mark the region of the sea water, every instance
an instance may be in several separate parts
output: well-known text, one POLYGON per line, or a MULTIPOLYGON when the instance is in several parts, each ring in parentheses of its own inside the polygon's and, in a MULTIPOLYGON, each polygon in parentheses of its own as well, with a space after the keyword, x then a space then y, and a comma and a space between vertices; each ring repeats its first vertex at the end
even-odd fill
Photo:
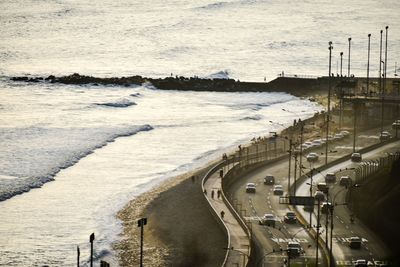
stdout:
MULTIPOLYGON (((64 75, 76 72, 98 76, 140 75, 158 77, 174 75, 231 78, 255 81, 270 79, 283 70, 287 73, 324 74, 327 70, 327 40, 334 40, 334 51, 347 48, 347 36, 353 36, 352 73, 363 75, 365 64, 366 34, 374 31, 372 59, 377 59, 378 31, 386 24, 390 25, 388 52, 393 60, 399 53, 399 36, 397 15, 400 5, 395 1, 364 1, 360 2, 328 1, 169 1, 135 1, 130 3, 114 1, 4 1, 0 2, 0 148, 0 266, 75 266, 77 245, 81 250, 81 264, 87 264, 89 249, 88 235, 95 233, 95 259, 103 258, 117 266, 116 253, 111 248, 122 228, 115 215, 128 201, 164 180, 202 165, 254 137, 267 135, 292 123, 294 119, 305 118, 322 109, 320 105, 282 93, 229 93, 162 91, 149 85, 124 87, 87 85, 86 86, 12 82, 9 78, 15 75, 64 75)), ((372 72, 380 66, 371 65, 372 72)))

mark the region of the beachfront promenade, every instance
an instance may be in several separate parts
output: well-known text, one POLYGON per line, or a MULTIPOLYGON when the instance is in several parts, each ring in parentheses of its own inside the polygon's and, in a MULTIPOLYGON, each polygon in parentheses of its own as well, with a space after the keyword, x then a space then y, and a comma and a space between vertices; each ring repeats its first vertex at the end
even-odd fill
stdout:
MULTIPOLYGON (((229 209, 228 207, 229 203, 223 194, 221 185, 222 180, 220 174, 221 169, 216 167, 223 164, 219 164, 211 170, 205 177, 203 181, 202 187, 205 197, 209 203, 214 215, 224 229, 228 237, 227 247, 219 249, 225 249, 227 253, 224 262, 221 266, 246 266, 250 255, 250 240, 248 235, 239 223, 237 219, 239 216, 234 214, 235 212, 233 208, 229 209)), ((229 166, 222 169, 228 171, 229 166)))

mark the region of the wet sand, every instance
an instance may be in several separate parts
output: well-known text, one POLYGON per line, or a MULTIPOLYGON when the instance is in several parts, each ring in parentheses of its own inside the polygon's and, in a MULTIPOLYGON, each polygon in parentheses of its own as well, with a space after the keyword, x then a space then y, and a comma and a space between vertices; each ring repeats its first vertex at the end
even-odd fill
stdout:
POLYGON ((223 232, 219 227, 211 213, 201 190, 201 180, 213 163, 209 163, 206 167, 169 179, 149 192, 143 194, 130 202, 119 212, 118 217, 123 222, 124 228, 121 241, 114 247, 119 253, 120 266, 138 266, 140 251, 140 229, 137 225, 137 220, 142 217, 146 217, 148 221, 144 234, 144 266, 214 266, 216 262, 222 262, 224 258, 227 239, 223 232))

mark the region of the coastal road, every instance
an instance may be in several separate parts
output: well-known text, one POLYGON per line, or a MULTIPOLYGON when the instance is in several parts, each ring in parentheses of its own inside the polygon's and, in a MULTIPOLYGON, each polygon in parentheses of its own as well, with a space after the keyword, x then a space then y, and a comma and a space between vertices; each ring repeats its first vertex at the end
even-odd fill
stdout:
MULTIPOLYGON (((341 170, 356 168, 359 163, 354 163, 349 160, 322 171, 313 177, 313 183, 325 182, 325 175, 330 172, 337 173, 337 178, 335 183, 329 184, 329 188, 330 202, 338 204, 334 209, 334 219, 333 223, 334 227, 332 240, 333 254, 337 264, 343 266, 352 266, 352 262, 358 259, 363 259, 371 261, 385 261, 388 256, 388 250, 381 240, 356 218, 353 224, 350 220, 350 212, 346 205, 346 194, 348 189, 339 185, 339 181, 341 174, 341 170), (349 239, 356 236, 362 238, 362 245, 361 249, 351 249, 349 246, 349 239)), ((362 155, 364 160, 372 160, 384 156, 388 153, 399 151, 400 142, 396 141, 362 155)), ((301 196, 309 195, 311 179, 307 179, 306 182, 299 185, 296 195, 301 196)), ((322 213, 320 223, 324 232, 321 236, 325 241, 326 237, 326 215, 322 213)), ((299 207, 296 208, 309 223, 310 214, 299 207)), ((317 220, 315 212, 312 215, 312 224, 315 225, 317 220)), ((343 171, 343 174, 349 175, 353 179, 352 171, 343 171)), ((328 239, 330 243, 330 221, 328 227, 329 234, 328 239)), ((350 190, 358 190, 355 187, 350 190)), ((314 193, 316 189, 312 187, 314 193)))
MULTIPOLYGON (((263 248, 265 257, 257 258, 258 266, 262 266, 263 262, 269 266, 281 266, 287 257, 285 253, 279 251, 286 249, 288 241, 294 240, 299 242, 306 253, 297 259, 292 259, 291 263, 297 262, 302 265, 315 264, 316 250, 315 241, 299 223, 293 224, 288 224, 283 222, 283 216, 292 208, 287 205, 279 203, 279 196, 274 195, 272 191, 273 186, 263 184, 263 178, 268 174, 275 176, 275 184, 281 184, 286 191, 288 184, 288 159, 284 159, 260 168, 241 177, 232 185, 229 192, 234 200, 234 204, 244 217, 251 222, 251 226, 253 234, 263 248), (267 213, 271 213, 275 215, 277 220, 275 228, 263 225, 259 225, 259 218, 267 213), (248 182, 256 183, 256 193, 245 193, 245 187, 248 182)), ((333 152, 328 154, 328 161, 332 161, 352 152, 352 138, 348 137, 343 140, 329 144, 329 150, 333 152)), ((357 149, 374 144, 378 142, 376 130, 365 132, 358 138, 357 149)), ((322 156, 325 150, 324 146, 313 150, 322 156)), ((317 167, 323 164, 325 158, 321 158, 317 163, 310 167, 317 167)), ((303 170, 307 169, 307 162, 305 156, 302 160, 304 166, 303 170)), ((308 187, 305 195, 309 195, 309 189, 308 187)), ((292 173, 294 163, 292 161, 292 173)), ((319 259, 321 259, 321 254, 318 255, 319 259)), ((304 152, 304 156, 308 153, 309 152, 304 152)), ((293 172, 291 175, 293 181, 293 172)))

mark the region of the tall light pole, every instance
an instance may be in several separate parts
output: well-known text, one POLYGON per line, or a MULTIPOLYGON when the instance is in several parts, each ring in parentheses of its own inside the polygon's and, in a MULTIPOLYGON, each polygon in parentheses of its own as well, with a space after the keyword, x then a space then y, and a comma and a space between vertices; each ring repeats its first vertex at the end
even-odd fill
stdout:
POLYGON ((348 40, 349 45, 348 54, 348 77, 350 77, 350 60, 351 44, 351 37, 349 37, 348 40))
POLYGON ((287 190, 289 197, 290 195, 290 191, 291 177, 290 179, 291 173, 291 165, 292 149, 292 138, 290 138, 289 143, 289 160, 288 177, 288 190, 287 190))
POLYGON ((368 96, 369 93, 369 72, 370 56, 370 40, 371 34, 368 34, 368 56, 367 71, 367 87, 366 92, 368 96))
POLYGON ((383 30, 381 30, 380 33, 380 51, 379 68, 379 93, 382 94, 382 80, 381 82, 382 74, 382 68, 381 70, 382 62, 382 38, 383 30))
POLYGON ((384 110, 384 106, 382 85, 382 40, 383 30, 381 30, 380 33, 380 54, 379 71, 379 89, 381 97, 381 132, 380 130, 381 134, 383 130, 383 121, 384 113, 383 115, 384 110))
POLYGON ((317 217, 317 222, 316 233, 317 231, 316 236, 316 265, 314 266, 318 266, 318 258, 319 254, 318 256, 319 240, 319 236, 320 232, 319 234, 320 222, 320 201, 318 198, 317 204, 318 202, 317 217))
MULTIPOLYGON (((340 91, 340 107, 339 122, 339 126, 340 130, 342 128, 343 114, 343 89, 341 86, 340 91)), ((340 79, 342 80, 342 70, 343 64, 342 66, 343 60, 343 52, 340 52, 340 79)))
POLYGON ((90 236, 89 240, 91 244, 90 257, 90 267, 93 267, 93 243, 95 239, 95 236, 93 232, 90 236))
POLYGON ((138 227, 142 228, 141 229, 141 233, 140 238, 141 236, 140 245, 140 267, 143 267, 143 239, 144 231, 144 227, 147 223, 147 218, 142 218, 138 220, 138 227))
POLYGON ((329 131, 330 113, 330 107, 331 89, 331 58, 333 46, 332 48, 332 43, 330 40, 329 45, 329 68, 328 87, 328 105, 327 109, 326 134, 326 142, 325 161, 325 166, 328 162, 328 141, 329 131))

